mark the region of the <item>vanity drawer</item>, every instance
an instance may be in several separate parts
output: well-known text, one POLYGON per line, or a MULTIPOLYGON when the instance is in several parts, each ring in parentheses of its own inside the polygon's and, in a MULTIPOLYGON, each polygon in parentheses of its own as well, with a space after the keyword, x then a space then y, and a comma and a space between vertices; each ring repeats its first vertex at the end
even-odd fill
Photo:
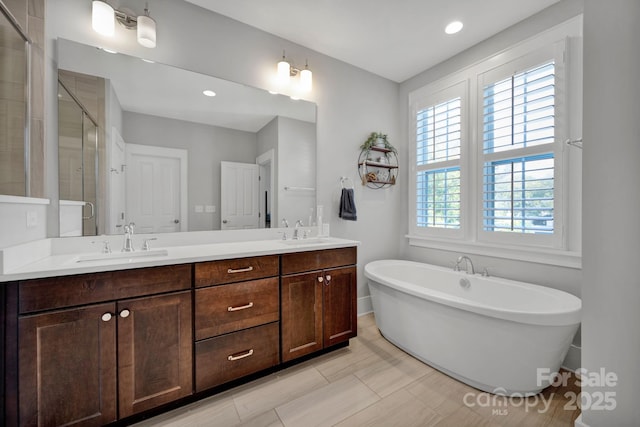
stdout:
POLYGON ((292 274, 302 272, 320 270, 324 269, 349 265, 353 265, 357 263, 357 247, 342 248, 285 254, 281 255, 282 263, 282 275, 292 274))
POLYGON ((196 391, 198 392, 277 365, 279 361, 279 322, 269 324, 197 342, 196 347, 196 391))
POLYGON ((277 277, 197 289, 195 293, 195 332, 196 340, 207 338, 227 333, 276 321, 279 319, 279 282, 277 277))
POLYGON ((20 281, 19 287, 19 312, 22 313, 80 305, 180 290, 191 289, 191 264, 178 265, 95 273, 20 281))
POLYGON ((278 254, 269 256, 253 257, 205 262, 195 264, 195 286, 198 287, 223 284, 269 277, 278 276, 279 272, 278 254))

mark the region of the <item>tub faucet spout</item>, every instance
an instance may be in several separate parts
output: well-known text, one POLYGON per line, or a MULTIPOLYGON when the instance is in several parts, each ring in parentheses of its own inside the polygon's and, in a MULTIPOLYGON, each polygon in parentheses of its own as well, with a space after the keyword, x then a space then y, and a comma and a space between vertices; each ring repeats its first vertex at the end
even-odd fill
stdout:
POLYGON ((465 266, 465 270, 467 274, 475 274, 475 272, 473 264, 471 260, 468 256, 463 255, 458 258, 454 267, 455 272, 456 271, 460 271, 461 270, 460 265, 463 261, 466 261, 465 266))

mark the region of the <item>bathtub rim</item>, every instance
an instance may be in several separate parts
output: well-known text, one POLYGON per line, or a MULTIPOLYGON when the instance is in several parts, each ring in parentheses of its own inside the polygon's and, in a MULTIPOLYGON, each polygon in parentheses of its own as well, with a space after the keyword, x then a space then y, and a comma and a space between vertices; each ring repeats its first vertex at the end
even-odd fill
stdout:
MULTIPOLYGON (((420 266, 452 274, 459 274, 462 278, 467 273, 458 273, 449 268, 422 262, 394 259, 384 259, 369 262, 364 267, 364 274, 367 279, 396 290, 416 297, 426 299, 452 307, 499 319, 520 323, 544 326, 565 326, 581 324, 581 310, 582 306, 581 299, 567 292, 549 287, 531 283, 502 278, 495 276, 488 278, 506 285, 510 283, 533 288, 538 291, 552 295, 570 299, 572 303, 578 305, 562 311, 553 311, 549 312, 512 310, 490 306, 415 284, 377 274, 374 270, 386 264, 414 266, 420 266)), ((476 274, 477 279, 484 279, 481 275, 476 274)))

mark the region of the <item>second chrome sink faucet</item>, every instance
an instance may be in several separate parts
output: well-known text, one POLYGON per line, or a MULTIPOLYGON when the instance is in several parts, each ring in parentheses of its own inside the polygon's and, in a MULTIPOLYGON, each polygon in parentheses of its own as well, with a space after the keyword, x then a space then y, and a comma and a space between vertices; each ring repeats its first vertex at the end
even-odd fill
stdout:
POLYGON ((122 252, 132 252, 136 249, 133 248, 132 238, 134 231, 135 223, 132 222, 124 226, 124 242, 122 250, 122 252))

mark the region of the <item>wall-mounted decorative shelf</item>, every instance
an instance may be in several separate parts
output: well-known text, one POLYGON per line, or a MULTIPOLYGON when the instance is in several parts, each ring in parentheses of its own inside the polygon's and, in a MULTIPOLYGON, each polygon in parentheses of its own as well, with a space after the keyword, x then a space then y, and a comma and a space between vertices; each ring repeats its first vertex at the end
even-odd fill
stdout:
POLYGON ((362 149, 358 161, 358 169, 362 184, 370 188, 377 189, 387 187, 396 183, 398 167, 398 160, 395 150, 379 146, 370 146, 372 147, 362 149))

